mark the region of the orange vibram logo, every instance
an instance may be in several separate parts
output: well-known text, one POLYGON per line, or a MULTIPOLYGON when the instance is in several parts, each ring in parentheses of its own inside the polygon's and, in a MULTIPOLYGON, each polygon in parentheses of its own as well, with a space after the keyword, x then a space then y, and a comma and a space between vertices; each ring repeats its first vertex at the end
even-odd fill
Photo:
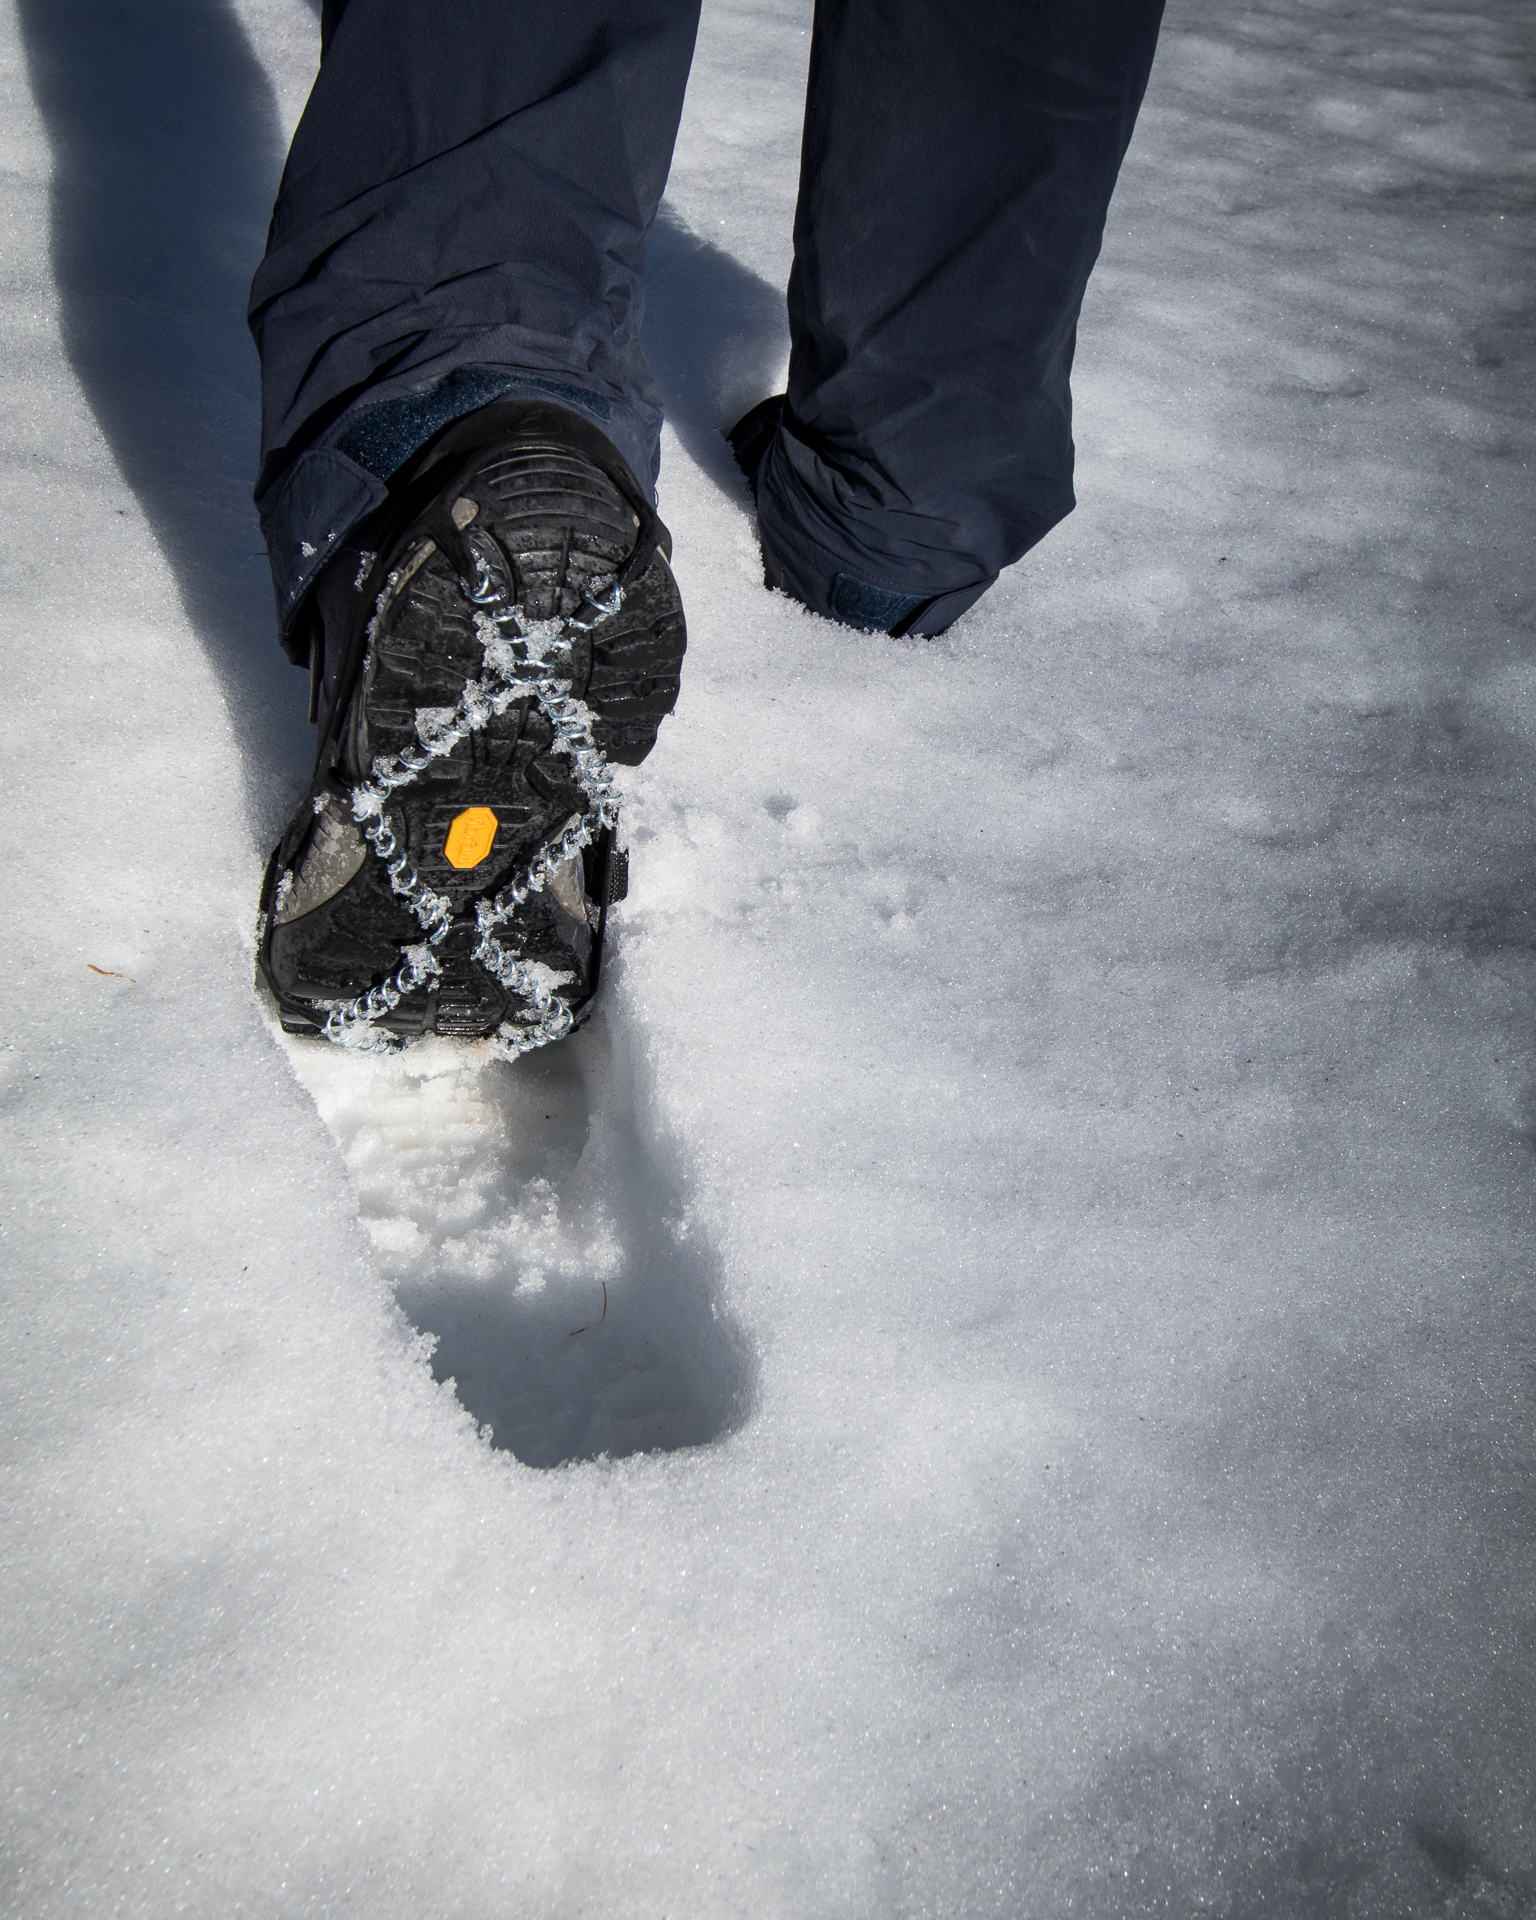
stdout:
POLYGON ((450 825, 443 850, 446 859, 454 868, 465 869, 478 865, 489 854, 498 826, 497 816, 490 808, 473 807, 459 814, 450 825))

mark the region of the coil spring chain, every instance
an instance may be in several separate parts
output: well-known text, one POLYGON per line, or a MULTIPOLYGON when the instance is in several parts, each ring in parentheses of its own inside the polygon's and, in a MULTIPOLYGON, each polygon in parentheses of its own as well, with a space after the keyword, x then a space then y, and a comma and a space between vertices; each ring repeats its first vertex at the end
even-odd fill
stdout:
MULTIPOLYGON (((592 712, 571 693, 570 648, 573 636, 620 609, 624 591, 610 575, 593 581, 582 606, 567 618, 528 622, 515 606, 494 614, 477 607, 473 619, 487 671, 465 685, 451 713, 422 708, 416 713, 417 744, 373 761, 369 776, 351 794, 352 814, 387 873, 392 890, 410 909, 423 929, 424 941, 402 949, 404 959, 395 973, 368 993, 331 1006, 323 1032, 334 1044, 370 1052, 394 1052, 401 1040, 375 1024, 407 996, 442 975, 435 950, 452 926, 451 903, 423 882, 395 833, 388 808, 390 797, 517 701, 532 699, 552 727, 554 749, 567 757, 588 803, 532 861, 527 869, 492 899, 476 902, 478 939, 471 956, 525 1004, 520 1021, 503 1021, 492 1040, 497 1051, 509 1060, 566 1036, 573 1024, 572 1010, 539 975, 498 940, 496 930, 565 863, 618 821, 619 795, 609 764, 592 737, 592 712)), ((391 576, 369 631, 370 647, 395 580, 391 576)))

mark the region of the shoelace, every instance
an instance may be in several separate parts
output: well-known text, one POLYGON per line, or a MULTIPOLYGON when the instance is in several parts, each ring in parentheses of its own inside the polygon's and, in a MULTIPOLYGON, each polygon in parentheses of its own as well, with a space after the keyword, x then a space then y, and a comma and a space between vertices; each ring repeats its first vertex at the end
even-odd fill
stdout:
MULTIPOLYGON (((375 855, 383 862, 393 892, 407 904, 423 929, 424 941, 402 948, 403 962, 389 980, 352 1000, 330 1004, 324 1035, 337 1045, 370 1052, 393 1052, 403 1043, 376 1023, 405 997, 442 975, 435 950, 452 925, 451 903, 423 882, 395 834, 388 810, 389 797, 414 783, 424 769, 519 700, 533 699, 552 727, 554 750, 566 754, 589 805, 540 850, 525 872, 492 898, 475 903, 479 937, 471 957, 525 1003, 521 1019, 502 1022, 492 1040, 497 1052, 509 1060, 566 1036, 575 1022, 571 1009, 538 974, 497 939, 496 930, 565 863, 617 822, 620 798, 608 763, 592 736, 593 715, 559 671, 569 667, 572 639, 621 607, 624 591, 611 575, 594 579, 581 606, 569 617, 528 623, 516 606, 495 614, 478 608, 472 617, 487 671, 467 684, 446 720, 438 709, 419 709, 414 720, 419 744, 373 760, 369 778, 352 790, 351 809, 375 855)), ((393 574, 379 599, 382 610, 396 581, 393 574)), ((372 645, 380 616, 376 614, 368 636, 372 645)))

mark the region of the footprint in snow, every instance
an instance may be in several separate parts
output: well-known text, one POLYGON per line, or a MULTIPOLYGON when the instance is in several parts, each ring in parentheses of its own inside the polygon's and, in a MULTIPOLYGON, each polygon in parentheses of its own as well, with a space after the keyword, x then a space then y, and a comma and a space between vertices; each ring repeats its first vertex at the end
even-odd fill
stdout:
POLYGON ((688 1226, 680 1193, 649 1144, 639 1117, 627 1054, 600 1014, 573 1039, 508 1064, 435 1039, 381 1060, 301 1040, 286 1043, 290 1058, 342 1151, 378 1261, 408 1319, 436 1341, 431 1366, 500 1447, 535 1467, 706 1444, 738 1426, 750 1400, 751 1370, 744 1338, 719 1301, 714 1253, 688 1226))

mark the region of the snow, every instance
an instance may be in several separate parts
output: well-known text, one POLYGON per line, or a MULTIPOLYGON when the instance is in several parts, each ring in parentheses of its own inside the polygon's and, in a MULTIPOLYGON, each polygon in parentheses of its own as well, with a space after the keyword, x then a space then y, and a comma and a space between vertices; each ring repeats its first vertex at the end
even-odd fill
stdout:
POLYGON ((0 1571, 7 1913, 448 1915, 1518 1915, 1536 1911, 1531 1794, 1531 774, 1531 28, 1525 9, 1175 5, 1083 320, 1078 513, 942 640, 893 642, 838 630, 761 591, 746 504, 714 429, 779 373, 806 6, 711 4, 653 266, 649 339, 672 409, 662 483, 692 635, 682 702, 646 767, 625 776, 633 877, 597 1022, 514 1068, 436 1043, 390 1063, 280 1041, 249 990, 259 869, 307 765, 304 682, 278 656, 248 491, 256 406, 242 295, 315 46, 300 0, 167 0, 150 11, 26 0, 3 42, 5 635, 5 1541, 0 1571))

